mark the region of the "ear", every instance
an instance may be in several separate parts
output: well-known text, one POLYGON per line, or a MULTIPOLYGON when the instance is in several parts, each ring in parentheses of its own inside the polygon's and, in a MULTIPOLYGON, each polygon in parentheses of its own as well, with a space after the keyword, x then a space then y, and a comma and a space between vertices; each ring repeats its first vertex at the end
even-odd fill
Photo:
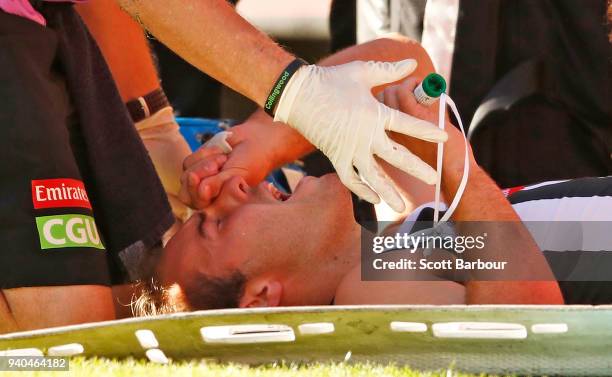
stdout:
POLYGON ((241 299, 239 305, 241 308, 260 307, 272 307, 279 306, 280 304, 282 293, 282 285, 279 281, 267 278, 257 278, 247 282, 241 299))

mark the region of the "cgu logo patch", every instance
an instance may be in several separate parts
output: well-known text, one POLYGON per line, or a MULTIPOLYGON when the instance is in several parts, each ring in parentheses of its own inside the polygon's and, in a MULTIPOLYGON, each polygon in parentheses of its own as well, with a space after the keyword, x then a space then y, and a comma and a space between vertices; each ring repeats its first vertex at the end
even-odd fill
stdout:
POLYGON ((67 214, 65 215, 57 215, 36 217, 36 223, 39 235, 40 243, 42 249, 47 249, 73 247, 87 247, 99 249, 104 249, 93 217, 84 215, 74 214, 67 214))
POLYGON ((33 203, 35 209, 46 208, 69 207, 79 207, 91 209, 91 205, 83 183, 78 180, 66 178, 58 178, 60 179, 31 180, 32 197, 33 203))

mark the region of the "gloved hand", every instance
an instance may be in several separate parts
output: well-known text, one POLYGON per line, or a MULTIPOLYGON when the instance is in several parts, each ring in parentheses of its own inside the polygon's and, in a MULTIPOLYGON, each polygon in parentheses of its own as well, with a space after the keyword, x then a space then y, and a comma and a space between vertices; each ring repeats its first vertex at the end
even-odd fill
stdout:
POLYGON ((378 203, 381 198, 396 211, 401 212, 405 209, 405 204, 393 184, 374 159, 374 155, 429 184, 434 184, 437 178, 435 170, 402 146, 389 138, 385 131, 392 131, 433 142, 444 142, 447 137, 446 133, 430 123, 392 109, 377 101, 370 91, 372 87, 400 80, 414 71, 417 65, 415 60, 410 59, 394 63, 370 62, 357 61, 335 67, 303 66, 290 79, 279 101, 274 120, 286 123, 298 131, 329 158, 343 183, 358 196, 372 203, 378 203), (355 173, 354 168, 358 169, 360 177, 355 173))
MULTIPOLYGON (((413 92, 420 82, 414 78, 408 78, 400 83, 386 87, 378 96, 381 102, 392 108, 397 109, 404 113, 429 121, 433 123, 438 121, 438 103, 430 106, 425 106, 417 102, 413 92)), ((413 153, 432 166, 436 166, 437 151, 435 145, 410 140, 408 146, 413 153)), ((463 150, 464 140, 460 130, 452 125, 448 119, 446 119, 447 124, 445 128, 448 136, 445 146, 445 152, 450 147, 454 145, 458 145, 460 150, 463 150)), ((464 163, 460 157, 456 162, 461 165, 464 163)))
POLYGON ((166 107, 139 122, 134 124, 151 158, 165 190, 172 208, 174 214, 177 219, 183 222, 187 220, 191 214, 190 209, 182 203, 178 198, 180 187, 180 180, 182 173, 182 165, 183 161, 191 152, 190 148, 179 131, 179 127, 174 118, 172 107, 166 107))

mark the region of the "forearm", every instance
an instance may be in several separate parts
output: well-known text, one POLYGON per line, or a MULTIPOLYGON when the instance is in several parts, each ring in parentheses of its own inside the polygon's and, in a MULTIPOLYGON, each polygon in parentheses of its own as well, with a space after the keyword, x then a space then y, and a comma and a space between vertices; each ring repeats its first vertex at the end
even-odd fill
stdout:
POLYGON ((6 289, 2 291, 4 298, 4 306, 0 301, 0 321, 7 314, 3 312, 2 305, 5 309, 10 314, 9 319, 12 323, 7 329, 0 325, 0 331, 22 331, 43 328, 109 320, 115 319, 115 313, 110 288, 96 285, 76 285, 74 286, 56 286, 30 287, 6 289))
MULTIPOLYGON (((484 249, 467 251, 461 254, 460 258, 469 262, 478 261, 507 262, 505 270, 473 270, 465 290, 466 304, 562 304, 563 300, 557 284, 547 262, 533 238, 499 188, 477 164, 469 150, 469 160, 470 168, 467 186, 459 204, 452 217, 458 234, 476 237, 486 235, 484 249)), ((449 138, 444 147, 444 153, 442 181, 442 193, 448 203, 453 199, 462 178, 465 148, 463 139, 457 131, 449 128, 454 126, 448 124, 449 138)), ((405 145, 418 153, 423 160, 434 166, 436 158, 435 148, 421 143, 410 142, 405 138, 399 138, 405 145)))
POLYGON ((2 290, 0 290, 0 334, 3 334, 12 332, 19 331, 19 327, 12 313, 8 303, 5 298, 2 290))
MULTIPOLYGON (((486 235, 485 249, 480 252, 465 252, 460 257, 467 261, 507 261, 506 271, 474 271, 471 281, 466 283, 466 300, 468 304, 503 304, 515 303, 520 304, 535 303, 563 304, 563 300, 557 284, 546 260, 531 235, 497 185, 476 163, 470 150, 469 154, 470 168, 468 183, 459 205, 453 215, 459 234, 486 235)), ((454 197, 462 177, 465 148, 461 138, 455 136, 445 146, 445 151, 442 187, 444 195, 449 201, 454 197)))
MULTIPOLYGON (((480 259, 484 261, 507 262, 505 270, 472 270, 471 279, 466 285, 466 301, 473 304, 517 303, 562 303, 560 292, 546 260, 528 231, 499 188, 476 163, 470 149, 468 153, 470 170, 466 188, 457 208, 452 217, 458 234, 476 237, 486 234, 484 250, 465 251, 460 257, 464 260, 470 262, 480 259)), ((463 175, 465 156, 465 144, 460 132, 451 124, 447 123, 446 127, 449 137, 444 146, 444 154, 442 176, 442 192, 447 203, 451 202, 455 196, 463 175)), ((403 83, 395 93, 400 109, 418 117, 435 121, 437 110, 417 105, 411 92, 415 84, 403 83)), ((434 145, 406 137, 397 137, 398 140, 431 166, 436 166, 436 149, 434 145)), ((388 93, 392 99, 392 93, 385 92, 385 101, 388 93)), ((411 191, 412 187, 405 186, 406 191, 411 191)))
MULTIPOLYGON (((416 59, 419 65, 412 75, 420 78, 424 77, 433 70, 431 61, 424 49, 416 42, 399 37, 395 39, 384 38, 347 48, 323 59, 316 64, 322 66, 331 66, 344 64, 353 61, 366 61, 371 60, 392 62, 407 59, 416 59)), ((300 134, 291 127, 281 127, 281 123, 273 125, 272 118, 259 108, 247 121, 252 127, 267 135, 275 147, 276 155, 275 165, 279 166, 293 161, 313 151, 314 147, 300 134)), ((392 83, 374 88, 372 92, 376 94, 392 83)))
POLYGON ((271 88, 281 72, 291 61, 294 57, 282 49, 268 37, 239 16, 225 0, 191 1, 187 0, 117 0, 122 7, 142 24, 149 32, 191 64, 240 93, 246 96, 260 105, 264 103, 271 88))
MULTIPOLYGON (((457 221, 520 221, 520 219, 500 189, 476 162, 470 148, 468 152, 469 158, 469 176, 466 189, 452 218, 457 221)), ((459 133, 455 133, 444 146, 442 185, 441 189, 446 199, 449 203, 454 197, 463 176, 465 147, 464 142, 459 133)), ((446 128, 455 126, 448 124, 446 128)))
POLYGON ((124 102, 147 94, 160 86, 158 76, 144 31, 130 16, 120 9, 114 0, 97 0, 76 5, 76 9, 86 24, 101 50, 108 65, 124 102))
POLYGON ((280 122, 273 122, 272 118, 259 108, 248 118, 243 125, 248 131, 249 137, 256 137, 262 143, 269 146, 270 156, 268 170, 270 171, 281 166, 294 161, 313 151, 314 147, 296 130, 280 122))

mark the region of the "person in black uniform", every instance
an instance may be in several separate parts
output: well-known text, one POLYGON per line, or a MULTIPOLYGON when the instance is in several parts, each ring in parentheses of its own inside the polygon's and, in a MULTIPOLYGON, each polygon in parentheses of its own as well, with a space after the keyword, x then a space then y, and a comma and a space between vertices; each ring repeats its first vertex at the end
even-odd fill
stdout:
POLYGON ((110 286, 132 281, 126 265, 160 251, 162 234, 175 222, 167 198, 153 165, 128 113, 100 51, 71 3, 40 3, 36 8, 45 19, 45 26, 24 18, 0 11, 0 109, 2 133, 0 140, 0 245, 0 332, 115 318, 110 286))

